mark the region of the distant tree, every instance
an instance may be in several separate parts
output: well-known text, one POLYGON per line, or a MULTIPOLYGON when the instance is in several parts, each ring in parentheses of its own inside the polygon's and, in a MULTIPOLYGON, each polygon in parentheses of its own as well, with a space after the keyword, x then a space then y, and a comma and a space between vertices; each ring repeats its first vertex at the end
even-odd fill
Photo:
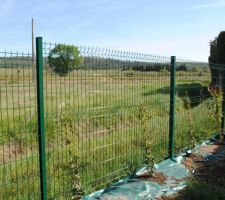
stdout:
POLYGON ((180 71, 188 71, 186 64, 184 64, 176 67, 178 68, 175 70, 180 71))
POLYGON ((72 45, 68 45, 58 44, 51 50, 48 57, 48 61, 49 65, 53 70, 56 73, 62 76, 64 76, 68 74, 71 71, 75 69, 84 62, 83 61, 83 60, 77 47, 72 45))

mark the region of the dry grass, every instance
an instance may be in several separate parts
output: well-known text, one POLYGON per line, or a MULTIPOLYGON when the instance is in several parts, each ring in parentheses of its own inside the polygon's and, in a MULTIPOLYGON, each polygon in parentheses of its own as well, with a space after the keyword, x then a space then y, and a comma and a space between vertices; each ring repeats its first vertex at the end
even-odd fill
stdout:
MULTIPOLYGON (((144 157, 143 140, 143 126, 140 122, 139 106, 145 104, 153 117, 148 121, 153 139, 153 155, 157 161, 167 156, 168 143, 169 99, 169 76, 159 72, 129 72, 116 69, 114 70, 77 70, 64 77, 60 77, 54 74, 49 70, 45 72, 44 81, 45 103, 46 151, 49 198, 54 198, 58 195, 62 199, 70 193, 71 185, 69 173, 67 169, 68 149, 62 121, 64 113, 72 113, 74 117, 72 126, 74 131, 79 133, 79 147, 81 155, 81 176, 86 192, 101 188, 125 175, 130 161, 137 167, 142 165, 144 157)), ((39 179, 38 160, 36 100, 35 85, 32 79, 32 68, 25 68, 19 69, 0 69, 0 135, 0 145, 1 158, 0 174, 4 174, 5 178, 0 178, 0 186, 7 186, 0 189, 1 198, 23 199, 28 196, 32 199, 39 199, 39 179)), ((200 131, 200 139, 207 138, 215 129, 214 122, 207 113, 207 100, 198 106, 192 109, 195 125, 195 131, 200 131)), ((183 100, 177 96, 177 108, 176 145, 177 149, 188 145, 187 113, 183 106, 183 100)), ((178 84, 185 83, 193 83, 197 82, 206 85, 210 80, 209 73, 201 77, 188 72, 178 75, 178 84)))

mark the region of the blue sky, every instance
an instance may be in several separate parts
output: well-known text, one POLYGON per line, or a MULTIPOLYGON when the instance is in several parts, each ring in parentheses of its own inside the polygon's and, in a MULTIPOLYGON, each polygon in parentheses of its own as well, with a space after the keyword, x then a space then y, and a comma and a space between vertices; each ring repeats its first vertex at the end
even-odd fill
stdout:
POLYGON ((225 0, 50 0, 0 0, 0 27, 1 32, 0 37, 1 50, 20 50, 27 51, 31 49, 31 18, 34 17, 36 24, 36 34, 43 37, 45 41, 57 42, 104 47, 123 50, 168 56, 175 55, 179 57, 195 60, 203 61, 207 61, 209 50, 209 40, 213 39, 220 31, 225 30, 225 0))

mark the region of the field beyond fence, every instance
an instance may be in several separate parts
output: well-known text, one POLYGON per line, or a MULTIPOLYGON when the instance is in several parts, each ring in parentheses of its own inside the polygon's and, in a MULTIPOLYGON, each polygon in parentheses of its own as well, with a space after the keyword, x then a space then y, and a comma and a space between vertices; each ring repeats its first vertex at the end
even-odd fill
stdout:
POLYGON ((206 63, 189 61, 177 59, 174 76, 171 80, 172 69, 171 64, 171 58, 111 50, 107 49, 78 47, 81 63, 67 74, 60 74, 49 65, 49 53, 55 48, 56 44, 42 43, 43 68, 40 70, 44 77, 42 82, 44 97, 44 112, 39 113, 38 109, 40 105, 37 100, 38 95, 37 80, 41 80, 36 69, 36 62, 29 53, 7 52, 0 52, 0 199, 40 199, 44 186, 40 180, 45 180, 48 199, 69 199, 74 193, 74 173, 73 162, 78 165, 81 185, 85 194, 91 193, 127 176, 134 170, 144 166, 146 155, 146 133, 150 139, 152 156, 155 163, 171 155, 171 151, 175 154, 187 147, 191 147, 212 135, 221 132, 221 123, 223 126, 223 106, 224 66, 212 66, 206 63), (45 141, 43 163, 40 164, 41 133, 38 124, 38 114, 44 118, 44 137, 45 141), (171 81, 174 77, 175 83, 174 116, 171 115, 171 81), (40 166, 44 167, 46 171, 46 177, 40 170, 40 166), (171 121, 175 123, 171 133, 171 121), (171 144, 171 135, 174 131, 173 139, 171 144))

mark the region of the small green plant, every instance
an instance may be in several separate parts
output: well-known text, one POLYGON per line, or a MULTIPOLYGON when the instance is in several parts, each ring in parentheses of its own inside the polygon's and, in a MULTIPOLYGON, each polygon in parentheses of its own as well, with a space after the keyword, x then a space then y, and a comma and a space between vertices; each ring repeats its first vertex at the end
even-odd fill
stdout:
POLYGON ((188 133, 189 131, 188 135, 189 141, 190 139, 192 149, 193 149, 196 143, 196 138, 194 133, 193 118, 191 110, 191 101, 189 97, 190 96, 186 96, 185 98, 184 96, 184 106, 188 113, 188 133))
MULTIPOLYGON (((213 86, 215 87, 210 87, 208 90, 212 97, 212 101, 208 104, 208 108, 210 112, 212 119, 214 119, 216 123, 216 128, 218 131, 221 127, 222 117, 222 99, 222 89, 218 86, 213 86)), ((222 132, 220 136, 222 140, 223 138, 222 132)))
POLYGON ((201 69, 198 74, 199 76, 203 76, 203 71, 201 69))
POLYGON ((148 171, 151 177, 154 173, 154 164, 155 166, 154 158, 152 152, 152 143, 151 132, 149 124, 151 116, 150 111, 149 113, 148 107, 142 104, 141 106, 140 104, 139 111, 140 115, 139 116, 140 119, 142 124, 144 136, 145 154, 145 164, 147 165, 148 169, 148 171))
POLYGON ((164 68, 160 70, 160 73, 163 75, 168 75, 169 73, 169 72, 165 66, 164 68))
POLYGON ((136 166, 135 166, 134 162, 130 161, 129 163, 128 161, 128 165, 127 172, 128 176, 132 176, 136 174, 137 170, 136 166))
POLYGON ((154 158, 152 152, 152 143, 150 139, 147 139, 146 142, 145 146, 146 150, 146 158, 145 158, 147 166, 148 166, 148 171, 150 175, 153 175, 154 173, 154 167, 155 163, 154 158))
POLYGON ((74 130, 73 125, 74 119, 74 115, 71 113, 69 113, 63 116, 63 125, 66 137, 66 144, 68 147, 69 156, 68 163, 68 170, 71 176, 72 186, 72 194, 70 199, 73 200, 80 200, 84 196, 84 192, 81 186, 80 171, 79 169, 80 165, 80 159, 78 143, 78 133, 74 130))

